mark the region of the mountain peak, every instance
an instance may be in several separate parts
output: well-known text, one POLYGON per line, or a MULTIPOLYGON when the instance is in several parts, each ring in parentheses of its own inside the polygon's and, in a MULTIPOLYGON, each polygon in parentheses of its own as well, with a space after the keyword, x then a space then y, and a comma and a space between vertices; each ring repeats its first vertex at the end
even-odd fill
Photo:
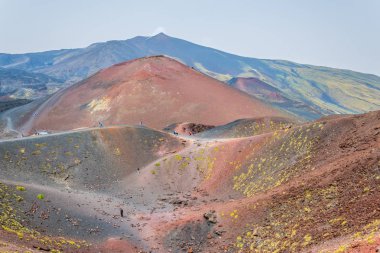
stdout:
POLYGON ((166 34, 162 32, 159 33, 157 33, 157 34, 152 36, 151 38, 158 38, 161 39, 159 38, 166 39, 164 38, 169 38, 171 37, 166 34))

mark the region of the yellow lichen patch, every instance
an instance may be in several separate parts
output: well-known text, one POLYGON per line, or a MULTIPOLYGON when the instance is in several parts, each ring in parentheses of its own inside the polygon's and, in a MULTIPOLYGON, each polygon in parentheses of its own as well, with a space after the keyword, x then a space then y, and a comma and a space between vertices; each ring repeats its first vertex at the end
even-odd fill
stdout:
POLYGON ((25 187, 21 186, 16 186, 16 189, 20 191, 25 191, 26 190, 25 187))
POLYGON ((333 252, 335 253, 343 253, 347 251, 347 246, 345 245, 340 245, 342 246, 338 246, 340 247, 333 252))
POLYGON ((237 212, 237 210, 235 210, 230 213, 230 217, 234 219, 237 219, 239 216, 237 212))
POLYGON ((111 99, 106 97, 105 97, 98 99, 94 99, 89 103, 88 103, 87 107, 90 111, 92 113, 99 111, 106 111, 106 112, 110 110, 110 105, 111 99))
POLYGON ((331 225, 342 224, 343 222, 347 223, 343 217, 339 217, 329 220, 329 222, 331 225))
POLYGON ((50 172, 50 171, 52 167, 50 163, 48 162, 42 162, 40 165, 40 167, 41 171, 46 173, 50 172))
POLYGON ((181 161, 182 160, 182 156, 178 154, 177 155, 176 153, 175 158, 177 161, 181 161))
POLYGON ((37 148, 42 148, 47 146, 47 143, 36 143, 35 146, 37 148))
MULTIPOLYGON (((351 208, 344 206, 348 204, 347 197, 358 196, 352 199, 353 203, 351 204, 354 208, 358 204, 353 201, 363 204, 362 200, 369 195, 363 194, 362 185, 372 188, 374 192, 380 189, 374 182, 373 171, 370 170, 366 173, 360 172, 361 182, 360 187, 355 180, 357 177, 348 177, 352 181, 344 181, 340 180, 327 185, 319 186, 315 188, 304 185, 297 191, 293 190, 286 198, 284 197, 277 199, 278 203, 273 203, 264 209, 265 217, 264 222, 259 220, 246 225, 246 230, 240 234, 241 240, 235 244, 239 252, 302 252, 311 247, 325 241, 352 235, 352 239, 356 241, 362 240, 367 244, 372 244, 376 242, 376 237, 380 231, 380 220, 375 212, 371 212, 372 216, 366 217, 367 221, 373 219, 367 224, 359 224, 366 221, 357 219, 357 214, 350 213, 351 208), (251 233, 248 231, 255 231, 251 233)), ((345 252, 346 245, 341 245, 336 252, 345 252)), ((255 216, 254 209, 251 209, 252 216, 255 216)))
POLYGON ((113 154, 114 152, 114 155, 118 156, 122 155, 121 154, 120 148, 117 147, 115 148, 113 154))
POLYGON ((312 236, 310 234, 306 234, 304 237, 304 240, 303 245, 305 246, 309 244, 310 244, 311 240, 312 240, 312 236))
POLYGON ((66 156, 71 156, 74 154, 72 152, 68 151, 67 151, 63 154, 66 156))
POLYGON ((33 155, 40 155, 42 152, 40 150, 36 150, 31 153, 33 155))
POLYGON ((312 199, 312 196, 311 191, 306 191, 305 194, 305 199, 310 200, 312 199))
MULTIPOLYGON (((16 234, 20 240, 24 238, 24 233, 30 234, 31 232, 30 230, 22 226, 18 219, 15 207, 13 206, 14 202, 22 201, 22 197, 18 195, 13 193, 11 188, 1 183, 0 184, 0 197, 1 201, 0 206, 0 225, 2 229, 10 233, 16 234)), ((19 189, 26 189, 18 185, 19 189)))
POLYGON ((307 129, 298 128, 286 133, 279 131, 273 133, 272 137, 268 142, 268 150, 266 150, 260 155, 253 154, 253 158, 251 159, 245 164, 241 174, 234 177, 234 189, 241 192, 248 197, 260 192, 279 186, 286 182, 291 178, 302 170, 310 168, 310 162, 312 157, 311 152, 313 141, 313 137, 311 131, 307 131, 307 129))
MULTIPOLYGON (((22 196, 15 194, 16 187, 10 187, 0 182, 0 228, 7 233, 12 234, 20 240, 27 241, 33 241, 33 244, 37 245, 36 247, 40 246, 44 248, 49 248, 51 252, 61 252, 63 245, 67 245, 63 248, 65 248, 67 252, 72 252, 74 249, 78 249, 83 246, 90 246, 84 241, 67 241, 62 238, 53 238, 46 236, 41 235, 40 233, 32 229, 23 226, 22 221, 24 218, 20 217, 24 212, 18 209, 17 202, 22 201, 22 196)), ((5 245, 0 243, 0 247, 5 245)))
POLYGON ((380 231, 380 219, 376 219, 366 225, 359 231, 355 233, 352 237, 357 240, 357 239, 366 241, 367 243, 372 244, 375 242, 375 237, 380 231))

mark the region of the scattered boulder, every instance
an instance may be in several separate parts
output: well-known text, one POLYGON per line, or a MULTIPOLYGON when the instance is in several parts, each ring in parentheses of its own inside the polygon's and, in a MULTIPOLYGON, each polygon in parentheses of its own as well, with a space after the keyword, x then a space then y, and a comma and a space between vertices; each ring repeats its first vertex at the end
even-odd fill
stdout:
POLYGON ((215 210, 211 210, 209 211, 203 215, 206 220, 211 223, 216 224, 217 222, 217 216, 215 210))
POLYGON ((223 234, 224 233, 227 231, 223 230, 214 230, 214 234, 218 236, 222 236, 223 234))
POLYGON ((189 200, 185 199, 175 198, 171 200, 170 199, 169 203, 174 205, 187 206, 189 204, 189 200))

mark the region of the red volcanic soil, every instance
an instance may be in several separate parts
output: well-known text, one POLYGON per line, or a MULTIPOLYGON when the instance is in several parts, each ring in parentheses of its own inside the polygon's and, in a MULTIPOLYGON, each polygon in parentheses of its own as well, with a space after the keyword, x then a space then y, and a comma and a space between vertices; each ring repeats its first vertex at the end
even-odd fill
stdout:
POLYGON ((283 96, 281 91, 257 78, 252 77, 248 78, 237 77, 230 81, 231 86, 247 93, 266 100, 276 102, 285 102, 289 100, 283 96))
POLYGON ((136 253, 141 252, 137 247, 132 245, 128 242, 124 240, 120 240, 119 238, 109 238, 104 244, 99 247, 101 252, 114 252, 114 253, 118 252, 122 253, 123 252, 132 253, 136 253))
MULTIPOLYGON (((380 111, 364 115, 329 118, 316 122, 250 137, 226 140, 219 139, 211 140, 205 146, 201 146, 196 150, 181 152, 178 167, 183 165, 183 161, 190 161, 182 170, 191 170, 196 168, 202 171, 204 178, 191 194, 202 201, 195 206, 190 200, 189 206, 179 207, 171 214, 177 218, 163 224, 158 222, 153 228, 157 231, 156 235, 164 236, 167 246, 178 252, 192 249, 196 252, 347 252, 370 252, 379 246, 380 218, 379 208, 380 156, 380 111), (208 227, 203 223, 202 215, 214 209, 218 222, 208 227), (208 166, 202 167, 203 160, 208 166)), ((179 181, 182 183, 190 181, 191 177, 179 181)), ((172 162, 165 162, 164 167, 171 166, 172 162)), ((166 173, 159 178, 169 178, 166 173)))
POLYGON ((170 58, 162 56, 142 58, 115 65, 99 72, 91 77, 56 94, 39 107, 24 128, 31 130, 35 129, 66 130, 97 125, 100 120, 105 126, 121 124, 143 124, 153 128, 161 129, 175 122, 197 122, 209 125, 218 125, 227 123, 237 119, 265 116, 286 116, 285 114, 254 98, 223 83, 206 76, 170 58))
POLYGON ((215 126, 209 125, 200 124, 194 123, 190 123, 186 122, 184 123, 178 123, 172 124, 164 128, 165 131, 174 132, 185 135, 192 135, 196 134, 215 128, 215 126))
POLYGON ((0 246, 7 250, 38 245, 48 246, 70 252, 121 252, 136 251, 165 253, 172 252, 374 252, 380 245, 380 111, 359 115, 348 115, 323 118, 318 121, 297 125, 278 118, 242 121, 218 127, 224 130, 205 137, 169 134, 144 127, 116 127, 76 131, 0 143, 0 196, 5 204, 0 206, 7 211, 6 215, 0 214, 0 224, 12 229, 0 230, 9 246, 0 246), (32 242, 25 240, 32 237, 26 228, 50 237, 52 242, 44 244, 47 240, 38 237, 32 242), (261 128, 245 129, 252 124, 260 123, 261 128), (38 193, 45 193, 45 200, 36 200, 38 193), (58 236, 64 238, 65 244, 55 240, 58 236), (24 231, 24 240, 19 239, 19 231, 24 231), (25 191, 17 190, 18 185, 25 186, 25 191), (125 211, 121 218, 120 207, 125 211), (246 131, 256 133, 250 136, 246 131))

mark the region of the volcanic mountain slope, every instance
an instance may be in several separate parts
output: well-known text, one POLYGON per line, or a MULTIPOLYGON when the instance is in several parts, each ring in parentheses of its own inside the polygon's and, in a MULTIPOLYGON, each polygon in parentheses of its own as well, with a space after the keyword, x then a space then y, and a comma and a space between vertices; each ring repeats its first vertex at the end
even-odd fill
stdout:
POLYGON ((42 97, 55 92, 63 85, 63 81, 55 78, 50 77, 44 74, 38 73, 33 73, 22 70, 16 69, 10 69, 0 68, 0 101, 3 101, 13 99, 35 99, 39 97, 42 97))
POLYGON ((135 227, 139 221, 133 217, 148 199, 141 196, 141 188, 127 185, 124 187, 133 187, 133 191, 124 190, 120 180, 140 171, 139 169, 159 158, 171 153, 180 151, 184 145, 181 140, 172 137, 167 134, 140 127, 115 127, 113 128, 75 132, 68 134, 59 134, 36 138, 28 138, 0 143, 1 165, 0 204, 0 239, 0 251, 8 247, 23 246, 29 248, 39 248, 50 251, 58 250, 72 252, 95 251, 91 246, 88 250, 88 243, 93 243, 101 239, 122 235, 137 243, 139 226, 135 227), (119 220, 120 207, 125 208, 125 216, 131 217, 136 223, 129 222, 130 218, 123 220, 119 220), (16 238, 16 244, 11 242, 16 238))
POLYGON ((39 107, 24 126, 27 132, 35 129, 66 130, 97 125, 99 121, 106 125, 127 124, 138 124, 142 121, 144 125, 160 129, 174 122, 200 122, 208 124, 224 124, 236 119, 254 117, 287 115, 266 104, 224 84, 200 73, 172 59, 160 56, 139 59, 112 66, 81 82, 55 94, 39 107))
POLYGON ((290 129, 293 125, 297 124, 297 122, 288 118, 274 117, 261 117, 263 118, 244 119, 240 119, 232 122, 225 125, 217 126, 209 130, 198 133, 196 137, 207 138, 239 138, 253 136, 275 131, 280 130, 290 129))
POLYGON ((93 44, 85 48, 75 49, 58 50, 39 53, 19 54, 0 54, 0 66, 7 68, 16 68, 46 74, 73 83, 85 78, 99 70, 121 62, 146 56, 159 55, 163 54, 173 57, 190 66, 206 74, 223 81, 227 81, 235 77, 249 78, 254 77, 283 92, 300 110, 292 111, 302 117, 315 119, 322 115, 341 113, 362 113, 380 108, 380 77, 352 71, 301 64, 280 60, 268 60, 243 57, 195 44, 160 33, 151 37, 139 36, 128 40, 114 41, 93 44))
POLYGON ((0 102, 0 113, 13 108, 16 107, 27 104, 27 103, 31 102, 31 100, 23 99, 9 99, 11 100, 1 101, 0 102))
POLYGON ((274 106, 282 109, 292 113, 299 116, 299 117, 308 119, 311 118, 316 118, 320 117, 321 113, 312 107, 314 106, 309 106, 304 103, 293 100, 287 97, 289 96, 283 92, 279 89, 274 87, 258 78, 252 77, 245 78, 243 77, 236 77, 238 78, 233 78, 227 82, 230 86, 240 90, 249 94, 262 101, 266 101, 274 106))
POLYGON ((283 128, 283 123, 269 119, 269 125, 279 125, 273 133, 265 131, 245 138, 215 139, 182 136, 178 137, 143 127, 116 127, 78 131, 41 137, 27 138, 0 143, 0 165, 2 208, 0 220, 1 249, 17 248, 26 250, 36 248, 84 252, 88 251, 121 252, 129 250, 159 252, 374 252, 376 247, 380 245, 380 111, 362 115, 325 118, 315 122, 283 128), (121 218, 120 207, 124 211, 121 218))

